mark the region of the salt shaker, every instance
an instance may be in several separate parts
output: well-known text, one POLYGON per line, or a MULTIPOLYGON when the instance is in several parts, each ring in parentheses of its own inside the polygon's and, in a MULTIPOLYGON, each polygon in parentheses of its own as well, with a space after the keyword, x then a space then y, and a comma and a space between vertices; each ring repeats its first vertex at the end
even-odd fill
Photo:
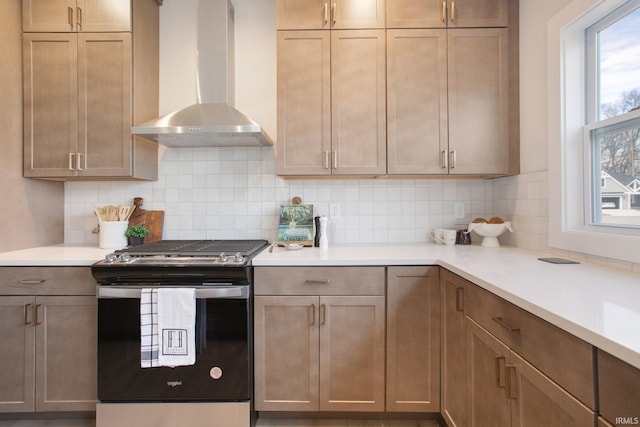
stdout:
POLYGON ((321 216, 319 222, 320 220, 320 236, 319 245, 320 249, 328 249, 328 244, 327 225, 328 221, 327 217, 323 216, 321 216))

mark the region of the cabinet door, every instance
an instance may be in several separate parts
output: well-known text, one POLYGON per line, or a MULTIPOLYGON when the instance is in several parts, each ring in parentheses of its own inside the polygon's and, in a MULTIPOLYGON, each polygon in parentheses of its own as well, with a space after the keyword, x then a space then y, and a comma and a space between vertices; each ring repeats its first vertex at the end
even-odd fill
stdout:
POLYGON ((509 357, 509 351, 507 347, 471 319, 467 318, 467 336, 468 366, 467 370, 468 380, 468 393, 467 426, 472 427, 510 427, 510 411, 508 401, 506 397, 506 388, 505 367, 509 357))
POLYGON ((490 29, 448 30, 449 110, 449 168, 451 174, 504 174, 509 172, 509 128, 508 124, 509 110, 508 45, 507 29, 490 29))
POLYGON ((277 167, 279 175, 330 175, 331 130, 330 35, 329 31, 279 31, 277 52, 278 110, 277 167))
POLYGON ((277 20, 277 30, 295 30, 322 29, 330 27, 330 2, 327 0, 277 0, 276 6, 277 20))
POLYGON ((587 427, 595 426, 596 414, 515 353, 511 351, 510 358, 510 363, 507 367, 507 392, 511 405, 512 427, 542 426, 549 427, 587 427))
MULTIPOLYGON (((87 32, 110 32, 131 31, 131 0, 77 0, 77 23, 78 31, 87 32)), ((136 2, 141 0, 132 0, 136 2)))
POLYGON ((22 0, 22 8, 23 32, 76 32, 76 0, 22 0))
POLYGON ((386 23, 388 28, 445 28, 447 15, 446 2, 439 0, 390 0, 386 2, 386 23))
POLYGON ((131 31, 131 0, 125 0, 66 0, 22 0, 23 22, 23 32, 74 32, 78 31, 91 32, 116 31, 131 31))
POLYGON ((460 28, 465 27, 506 27, 508 24, 508 14, 509 0, 447 0, 447 10, 446 14, 447 26, 451 28, 456 27, 460 28))
POLYGON ((319 298, 312 296, 259 296, 254 299, 255 315, 255 410, 290 411, 318 411, 319 357, 319 329, 318 325, 319 307, 319 298))
POLYGON ((387 294, 387 390, 386 411, 409 412, 440 412, 440 288, 438 267, 388 267, 387 294))
POLYGON ((347 31, 331 31, 331 50, 332 150, 331 161, 334 174, 353 175, 386 174, 386 53, 385 30, 369 30, 347 31))
POLYGON ((335 0, 331 3, 330 17, 331 23, 331 27, 335 29, 365 29, 377 28, 381 29, 385 28, 385 0, 335 0))
POLYGON ((94 411, 97 397, 97 321, 95 297, 83 296, 58 296, 56 297, 37 297, 36 354, 36 411, 94 411))
POLYGON ((387 140, 388 174, 437 174, 448 173, 443 157, 446 153, 448 144, 447 103, 447 59, 446 30, 411 29, 407 30, 388 30, 387 73, 387 140))
POLYGON ((467 398, 468 378, 466 373, 467 367, 467 358, 465 308, 465 302, 467 282, 462 278, 442 269, 441 276, 442 308, 442 406, 441 412, 445 420, 450 427, 461 427, 467 425, 467 398))
POLYGON ((385 296, 334 297, 320 297, 320 411, 359 411, 363 412, 384 411, 385 384, 385 296))
POLYGON ((34 316, 35 298, 24 296, 13 296, 9 297, 0 297, 0 335, 4 343, 0 348, 0 377, 3 383, 0 389, 0 412, 32 412, 34 408, 34 316))
POLYGON ((131 35, 127 33, 78 34, 79 114, 79 145, 78 152, 79 176, 103 177, 132 176, 131 150, 132 140, 131 134, 132 116, 131 108, 132 88, 132 64, 131 35))
POLYGON ((23 35, 24 135, 24 177, 68 177, 76 175, 75 168, 78 160, 76 156, 78 136, 78 119, 77 36, 73 34, 44 34, 31 33, 23 35))

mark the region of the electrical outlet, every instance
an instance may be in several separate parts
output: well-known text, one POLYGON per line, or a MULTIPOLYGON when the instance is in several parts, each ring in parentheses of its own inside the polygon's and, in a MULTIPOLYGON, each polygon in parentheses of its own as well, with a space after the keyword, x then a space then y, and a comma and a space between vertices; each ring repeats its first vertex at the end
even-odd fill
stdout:
POLYGON ((464 203, 459 202, 454 204, 454 217, 457 219, 463 219, 465 216, 465 210, 464 203))
POLYGON ((332 220, 339 220, 340 218, 340 204, 334 203, 330 203, 329 208, 329 219, 332 220))

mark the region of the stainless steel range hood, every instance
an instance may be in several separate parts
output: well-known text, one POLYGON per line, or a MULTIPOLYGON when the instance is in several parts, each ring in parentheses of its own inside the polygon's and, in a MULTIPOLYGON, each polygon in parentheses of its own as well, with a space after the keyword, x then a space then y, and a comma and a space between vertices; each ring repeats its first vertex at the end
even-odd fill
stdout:
POLYGON ((273 142, 260 125, 233 107, 235 100, 235 78, 234 8, 229 0, 195 0, 194 4, 197 9, 194 14, 197 18, 197 50, 194 54, 197 62, 196 91, 197 103, 173 112, 161 117, 132 127, 132 134, 158 142, 163 145, 178 147, 231 146, 272 146, 273 142))

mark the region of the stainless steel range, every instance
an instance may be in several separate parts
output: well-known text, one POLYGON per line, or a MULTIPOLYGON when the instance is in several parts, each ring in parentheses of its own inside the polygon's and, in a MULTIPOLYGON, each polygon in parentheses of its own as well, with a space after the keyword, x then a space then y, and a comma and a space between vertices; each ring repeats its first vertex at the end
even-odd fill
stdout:
POLYGON ((252 257, 268 246, 267 240, 165 240, 114 252, 92 266, 92 273, 98 284, 98 390, 97 427, 119 425, 154 426, 175 425, 175 419, 180 425, 199 426, 204 418, 215 423, 201 425, 249 426, 255 422, 252 406, 253 378, 252 284, 253 280, 252 257), (195 288, 195 364, 187 366, 141 368, 141 295, 145 288, 195 288))

